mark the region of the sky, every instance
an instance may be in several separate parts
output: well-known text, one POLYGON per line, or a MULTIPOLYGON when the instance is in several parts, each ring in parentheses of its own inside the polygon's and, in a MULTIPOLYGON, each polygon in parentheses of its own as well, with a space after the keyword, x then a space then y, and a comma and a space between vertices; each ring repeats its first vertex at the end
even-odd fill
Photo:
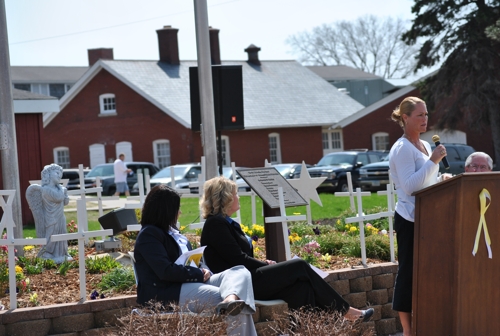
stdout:
MULTIPOLYGON (((195 60, 197 56, 196 46, 194 7, 193 1, 185 0, 5 0, 10 60, 10 65, 36 66, 88 66, 87 49, 100 48, 113 48, 115 59, 157 60, 159 56, 156 30, 168 25, 178 29, 180 60, 195 60)), ((408 0, 207 0, 209 26, 219 29, 221 60, 247 60, 247 54, 243 51, 251 44, 260 47, 259 58, 263 60, 288 60, 299 58, 285 42, 288 37, 297 33, 310 30, 317 26, 341 20, 353 20, 361 16, 371 14, 382 18, 390 16, 408 20, 409 25, 412 18, 411 7, 414 1, 408 0)))

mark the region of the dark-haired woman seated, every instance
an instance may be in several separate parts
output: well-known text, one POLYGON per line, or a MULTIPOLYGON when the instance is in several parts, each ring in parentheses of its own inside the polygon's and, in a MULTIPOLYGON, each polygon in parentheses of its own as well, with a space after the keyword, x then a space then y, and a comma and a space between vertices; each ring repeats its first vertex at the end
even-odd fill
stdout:
POLYGON ((216 177, 206 182, 204 186, 204 195, 200 202, 203 215, 206 219, 201 236, 201 245, 206 247, 204 254, 206 263, 213 271, 218 272, 226 270, 238 265, 244 265, 251 273, 254 293, 256 299, 261 300, 281 299, 287 302, 290 308, 295 309, 306 307, 318 308, 327 310, 331 309, 341 312, 346 319, 368 321, 374 312, 372 308, 365 310, 360 310, 353 308, 303 260, 298 259, 277 263, 271 260, 261 261, 253 258, 253 248, 250 238, 243 233, 239 224, 229 217, 239 209, 239 198, 236 185, 234 182, 223 177, 216 177))
POLYGON ((228 324, 228 335, 257 335, 251 315, 255 312, 255 305, 250 272, 242 266, 233 267, 213 275, 208 269, 176 264, 175 262, 181 254, 192 249, 188 239, 177 231, 176 225, 180 210, 180 195, 174 190, 165 185, 158 185, 151 190, 146 199, 142 210, 141 227, 135 245, 134 254, 138 279, 137 302, 141 304, 148 304, 151 300, 160 302, 165 306, 171 303, 176 303, 183 309, 194 312, 199 313, 208 308, 216 308, 216 312, 227 315, 226 320, 228 324))

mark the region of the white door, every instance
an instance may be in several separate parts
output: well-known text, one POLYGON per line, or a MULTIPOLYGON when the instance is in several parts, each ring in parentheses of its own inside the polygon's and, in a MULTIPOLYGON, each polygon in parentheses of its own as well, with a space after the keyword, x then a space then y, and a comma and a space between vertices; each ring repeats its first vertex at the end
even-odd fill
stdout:
POLYGON ((130 142, 123 141, 125 142, 120 142, 116 144, 116 158, 118 158, 119 154, 122 153, 125 155, 125 162, 132 162, 133 160, 132 150, 132 146, 130 142))
POLYGON ((103 144, 93 144, 89 146, 90 160, 90 168, 94 168, 96 165, 105 163, 105 148, 103 144))

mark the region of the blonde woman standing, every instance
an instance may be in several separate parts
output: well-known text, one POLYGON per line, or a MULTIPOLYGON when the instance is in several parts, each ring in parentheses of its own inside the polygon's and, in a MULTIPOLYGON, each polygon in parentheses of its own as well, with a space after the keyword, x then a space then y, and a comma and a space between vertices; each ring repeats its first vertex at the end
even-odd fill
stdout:
POLYGON ((432 151, 429 143, 420 139, 420 134, 427 131, 428 114, 425 102, 421 99, 416 97, 406 97, 392 113, 391 119, 399 124, 405 133, 393 145, 389 155, 390 173, 396 187, 397 201, 395 209, 395 218, 394 227, 397 233, 398 253, 398 272, 393 299, 393 309, 398 311, 403 328, 404 336, 411 335, 412 284, 413 268, 414 213, 415 209, 415 197, 411 195, 417 191, 452 176, 446 173, 438 178, 439 163, 446 154, 446 149, 443 145, 439 145, 432 151))

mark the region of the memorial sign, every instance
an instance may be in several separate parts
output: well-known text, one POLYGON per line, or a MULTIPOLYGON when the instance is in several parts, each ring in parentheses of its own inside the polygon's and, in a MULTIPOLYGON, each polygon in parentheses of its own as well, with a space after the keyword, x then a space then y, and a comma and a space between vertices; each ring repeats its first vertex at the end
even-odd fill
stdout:
POLYGON ((266 167, 262 168, 258 168, 238 169, 237 172, 267 205, 271 208, 275 209, 280 207, 279 200, 278 188, 282 186, 283 190, 284 202, 286 207, 307 205, 308 203, 288 182, 274 167, 266 167))

